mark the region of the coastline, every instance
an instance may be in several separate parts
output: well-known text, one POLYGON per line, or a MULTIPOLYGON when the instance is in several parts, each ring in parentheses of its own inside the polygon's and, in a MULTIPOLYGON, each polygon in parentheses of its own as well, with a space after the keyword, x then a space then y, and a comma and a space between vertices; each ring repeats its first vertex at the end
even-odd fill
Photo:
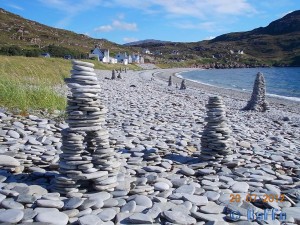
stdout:
MULTIPOLYGON (((291 200, 278 203, 254 205, 252 201, 239 206, 243 211, 253 207, 262 212, 271 206, 287 214, 289 221, 296 221, 292 225, 300 222, 299 209, 298 187, 300 180, 300 113, 288 112, 287 107, 279 108, 273 107, 267 112, 241 111, 247 100, 239 100, 225 94, 222 101, 225 105, 226 121, 224 125, 230 129, 230 146, 232 154, 224 154, 226 158, 223 162, 206 161, 201 158, 203 148, 202 139, 207 123, 207 103, 210 96, 221 95, 222 89, 189 82, 186 90, 180 90, 174 86, 169 86, 167 81, 169 74, 174 75, 184 69, 129 71, 122 73, 122 79, 111 80, 111 71, 95 71, 101 88, 99 98, 104 108, 105 119, 102 127, 109 147, 117 155, 119 168, 117 178, 112 180, 114 186, 104 185, 102 191, 94 190, 92 181, 80 188, 80 192, 70 192, 65 195, 60 195, 55 188, 56 177, 67 164, 61 164, 60 158, 64 143, 62 130, 69 126, 67 121, 55 121, 49 118, 41 118, 35 115, 22 116, 0 111, 0 126, 1 156, 2 176, 0 182, 2 189, 2 204, 12 205, 36 212, 33 218, 24 217, 23 209, 16 211, 18 218, 12 222, 42 222, 40 218, 49 218, 49 207, 53 208, 55 212, 50 211, 50 218, 54 217, 53 213, 64 218, 64 224, 82 223, 91 217, 103 224, 122 224, 126 221, 138 221, 130 224, 162 224, 162 220, 170 223, 179 221, 178 215, 189 219, 189 224, 204 224, 203 220, 220 222, 224 224, 238 224, 228 220, 229 212, 224 211, 226 204, 230 210, 231 193, 235 193, 241 202, 247 202, 248 193, 257 193, 258 197, 270 193, 278 193, 286 196, 291 200), (18 200, 25 196, 32 200, 30 204, 18 200), (75 196, 76 204, 71 211, 66 209, 72 202, 73 206, 75 196), (21 195, 13 199, 11 194, 21 195), (39 211, 44 206, 48 211, 39 211), (105 214, 111 213, 109 219, 105 214)), ((11 222, 9 214, 11 210, 6 208, 1 211, 2 216, 0 220, 11 222)), ((95 171, 80 171, 77 167, 71 170, 87 177, 93 175, 95 171)), ((90 166, 92 162, 79 159, 82 165, 90 166)), ((279 224, 279 216, 274 223, 279 224)), ((71 91, 64 85, 66 92, 71 91)), ((180 224, 188 224, 184 220, 180 224)), ((178 82, 181 78, 174 77, 178 82)), ((71 183, 69 188, 75 188, 71 183)), ((209 141, 214 144, 214 140, 209 141)))
MULTIPOLYGON (((238 90, 221 87, 216 86, 203 83, 194 81, 189 79, 185 79, 186 81, 187 89, 191 89, 200 90, 209 94, 219 95, 223 97, 231 98, 238 101, 248 101, 251 96, 251 92, 249 92, 238 90)), ((270 106, 277 109, 281 109, 285 110, 289 112, 293 112, 295 113, 300 112, 300 102, 293 100, 281 97, 275 95, 271 95, 267 94, 267 101, 269 102, 270 106)), ((178 68, 174 69, 163 69, 155 76, 166 83, 170 75, 172 76, 174 85, 176 83, 180 84, 182 79, 181 74, 188 71, 199 70, 198 68, 194 69, 178 68)))

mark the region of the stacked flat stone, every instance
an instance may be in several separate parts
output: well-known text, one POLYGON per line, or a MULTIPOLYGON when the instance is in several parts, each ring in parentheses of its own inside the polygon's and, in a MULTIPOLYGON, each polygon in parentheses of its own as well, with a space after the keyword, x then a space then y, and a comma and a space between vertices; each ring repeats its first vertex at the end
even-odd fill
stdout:
POLYGON ((252 110, 262 112, 268 111, 269 109, 269 105, 266 99, 265 94, 266 96, 266 89, 265 80, 263 74, 259 72, 256 77, 251 98, 248 102, 244 110, 252 110))
POLYGON ((94 188, 100 189, 99 186, 101 186, 101 190, 111 190, 118 182, 112 182, 110 177, 116 177, 118 168, 117 160, 113 150, 109 147, 108 132, 102 126, 105 120, 106 108, 101 104, 100 97, 100 86, 93 68, 94 64, 73 60, 73 70, 71 70, 71 78, 66 79, 67 85, 71 89, 71 93, 68 97, 67 116, 67 122, 70 127, 62 130, 62 143, 59 167, 60 176, 57 177, 55 184, 55 190, 61 193, 76 192, 80 191, 85 192, 91 187, 90 183, 94 183, 94 188))
POLYGON ((206 106, 208 110, 207 112, 207 116, 205 120, 207 123, 204 129, 201 139, 201 145, 202 149, 200 158, 210 160, 214 159, 219 160, 224 158, 228 155, 232 154, 232 148, 230 140, 230 134, 231 132, 227 125, 226 121, 226 116, 225 107, 222 101, 221 97, 215 96, 217 97, 210 97, 207 105, 206 106))
POLYGON ((184 78, 181 83, 180 90, 185 90, 186 88, 186 84, 184 78))
POLYGON ((168 85, 168 86, 172 86, 172 76, 169 76, 168 85))
POLYGON ((118 79, 122 79, 121 73, 119 73, 117 77, 118 79))
POLYGON ((112 70, 112 75, 111 79, 113 80, 116 79, 116 73, 115 75, 116 71, 114 70, 112 70))

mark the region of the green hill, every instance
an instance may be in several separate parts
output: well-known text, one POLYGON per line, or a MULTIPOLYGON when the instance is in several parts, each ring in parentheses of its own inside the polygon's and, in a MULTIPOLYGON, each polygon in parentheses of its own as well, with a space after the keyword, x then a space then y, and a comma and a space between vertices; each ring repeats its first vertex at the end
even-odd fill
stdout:
POLYGON ((287 15, 282 18, 272 22, 266 27, 262 27, 246 32, 238 32, 225 34, 217 37, 209 41, 202 41, 189 43, 171 42, 147 42, 136 45, 134 47, 147 48, 154 53, 158 51, 162 54, 155 55, 156 61, 171 65, 207 65, 211 67, 237 67, 270 65, 281 66, 300 66, 300 9, 287 15), (238 54, 242 52, 244 54, 238 54))
POLYGON ((26 19, 0 8, 0 47, 8 47, 13 45, 21 48, 19 49, 29 49, 27 50, 37 49, 41 51, 45 51, 49 50, 47 46, 57 46, 65 52, 70 54, 77 55, 83 54, 84 55, 88 54, 95 45, 99 45, 103 48, 109 48, 111 53, 116 53, 120 51, 133 51, 129 47, 125 47, 109 41, 104 39, 95 39, 90 37, 83 34, 77 34, 73 32, 61 29, 51 27, 41 24, 37 22, 26 19))

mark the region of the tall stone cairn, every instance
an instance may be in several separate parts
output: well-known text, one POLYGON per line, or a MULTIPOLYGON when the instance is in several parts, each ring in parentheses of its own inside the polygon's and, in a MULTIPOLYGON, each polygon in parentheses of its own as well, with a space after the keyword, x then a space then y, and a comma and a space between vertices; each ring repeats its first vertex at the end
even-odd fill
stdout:
POLYGON ((169 76, 168 85, 168 86, 172 86, 172 76, 169 76))
POLYGON ((116 72, 113 68, 112 73, 111 81, 112 80, 116 79, 116 72))
POLYGON ((113 149, 109 146, 109 136, 107 131, 102 126, 105 121, 105 115, 107 110, 101 102, 100 95, 100 86, 93 68, 95 64, 73 60, 73 70, 71 70, 71 78, 67 78, 66 82, 71 91, 68 96, 67 117, 66 121, 70 127, 62 130, 62 143, 59 166, 59 170, 60 174, 56 178, 54 186, 54 190, 63 194, 71 192, 85 192, 91 190, 91 186, 95 190, 106 190, 111 191, 118 185, 117 180, 117 175, 120 164, 113 149))
POLYGON ((266 86, 264 77, 262 73, 258 72, 256 77, 253 89, 251 98, 248 102, 244 110, 252 110, 262 112, 268 111, 269 109, 269 105, 267 101, 265 96, 266 94, 266 86))
POLYGON ((210 97, 207 106, 206 104, 207 110, 207 117, 204 119, 207 123, 204 128, 204 130, 201 139, 201 145, 202 149, 200 158, 207 160, 220 160, 226 157, 227 155, 232 154, 232 148, 230 140, 230 134, 231 132, 227 125, 225 107, 222 101, 221 97, 215 96, 217 97, 210 97))
POLYGON ((185 90, 186 88, 186 84, 184 78, 181 83, 180 90, 185 90))

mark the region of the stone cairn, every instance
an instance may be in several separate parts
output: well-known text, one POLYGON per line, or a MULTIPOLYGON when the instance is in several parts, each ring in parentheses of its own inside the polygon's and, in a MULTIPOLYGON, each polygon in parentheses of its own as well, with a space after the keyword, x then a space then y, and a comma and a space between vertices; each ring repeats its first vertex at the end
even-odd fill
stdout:
POLYGON ((67 118, 68 128, 62 130, 62 143, 59 166, 59 170, 60 174, 56 177, 54 185, 54 190, 63 194, 74 192, 85 192, 91 189, 100 191, 104 190, 109 191, 113 191, 118 184, 117 180, 117 176, 120 164, 115 153, 113 148, 110 148, 108 132, 102 126, 105 121, 105 115, 107 111, 100 99, 100 86, 93 68, 95 64, 72 60, 73 68, 71 78, 67 78, 66 82, 72 93, 68 95, 67 118))
POLYGON ((117 79, 116 78, 116 73, 115 75, 116 72, 113 68, 112 73, 112 75, 111 80, 117 79))
POLYGON ((201 139, 201 146, 202 148, 200 158, 207 160, 222 160, 228 155, 232 154, 232 150, 230 140, 230 134, 231 132, 227 125, 226 121, 226 116, 225 107, 222 101, 221 97, 215 96, 217 97, 210 97, 207 105, 206 106, 208 110, 207 113, 207 117, 204 119, 207 123, 204 128, 204 130, 201 139))
POLYGON ((255 81, 251 98, 248 102, 244 110, 252 110, 262 112, 269 110, 269 105, 265 97, 266 93, 266 89, 265 80, 263 74, 259 72, 256 77, 255 81))
POLYGON ((186 88, 185 80, 183 79, 181 83, 180 90, 185 90, 186 88))
POLYGON ((168 82, 168 86, 172 86, 172 76, 170 76, 168 82))
POLYGON ((120 72, 117 77, 118 79, 122 79, 122 76, 120 72))

